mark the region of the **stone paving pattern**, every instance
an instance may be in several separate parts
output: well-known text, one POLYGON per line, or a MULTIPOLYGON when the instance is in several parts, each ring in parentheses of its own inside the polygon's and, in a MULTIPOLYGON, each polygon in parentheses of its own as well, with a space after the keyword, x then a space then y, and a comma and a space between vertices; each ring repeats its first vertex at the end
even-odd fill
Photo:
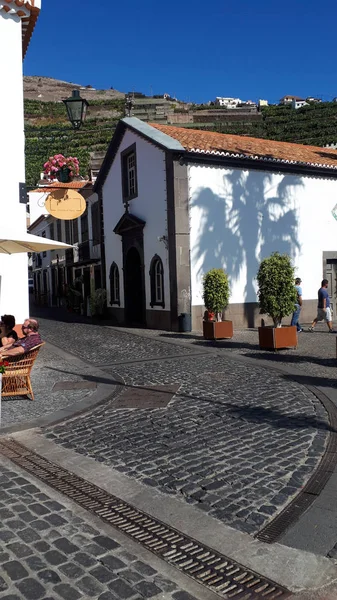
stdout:
POLYGON ((196 349, 186 349, 177 345, 173 347, 161 341, 152 340, 151 344, 147 338, 119 330, 116 335, 111 328, 97 325, 90 325, 83 323, 60 323, 52 320, 40 319, 41 331, 45 336, 47 340, 82 359, 95 365, 112 364, 116 362, 154 358, 164 358, 170 355, 183 355, 196 353, 196 349))
MULTIPOLYGON (((187 354, 176 359, 138 362, 104 369, 122 379, 127 386, 148 386, 162 384, 179 384, 180 388, 175 397, 165 409, 116 409, 112 401, 82 416, 47 430, 46 434, 48 438, 111 466, 133 478, 166 494, 172 494, 230 525, 248 533, 255 533, 274 516, 302 487, 317 466, 324 450, 328 433, 327 416, 322 406, 306 388, 294 382, 288 382, 268 371, 225 358, 210 355, 191 357, 187 354)), ((119 338, 119 331, 106 329, 106 336, 116 348, 119 338)), ((150 337, 143 342, 148 344, 148 355, 151 355, 153 342, 150 337)), ((118 343, 123 344, 123 334, 118 343)), ((175 348, 170 344, 170 354, 175 348)))
MULTIPOLYGON (((84 379, 80 373, 74 374, 67 361, 61 358, 50 350, 49 346, 44 346, 40 351, 32 371, 31 379, 35 397, 34 402, 26 397, 16 397, 2 398, 2 412, 1 425, 5 426, 31 420, 56 411, 76 402, 93 393, 94 390, 73 390, 53 391, 54 384, 58 382, 67 380, 78 381, 84 379)), ((88 375, 91 371, 86 368, 85 373, 88 375)))
MULTIPOLYGON (((204 341, 201 333, 194 332, 183 334, 153 330, 127 330, 154 340, 164 340, 177 343, 190 344, 195 350, 202 351, 206 349, 215 349, 224 355, 233 354, 240 354, 256 360, 267 360, 271 365, 276 367, 280 364, 286 366, 295 367, 302 374, 306 376, 306 380, 313 385, 321 385, 333 387, 337 387, 337 381, 335 375, 335 370, 337 365, 336 350, 336 335, 328 333, 326 325, 319 322, 313 333, 307 331, 308 325, 304 326, 304 331, 298 335, 298 349, 286 349, 276 352, 265 351, 261 350, 258 344, 258 329, 235 329, 233 339, 229 340, 219 340, 215 342, 204 341)), ((337 329, 337 322, 334 327, 337 329)))
POLYGON ((84 519, 53 498, 52 489, 50 494, 43 493, 36 482, 32 484, 30 476, 16 467, 7 468, 0 462, 0 600, 78 600, 82 599, 109 600, 139 600, 146 598, 180 600, 194 600, 188 593, 178 588, 175 583, 164 577, 157 571, 126 550, 111 537, 101 533, 84 519))

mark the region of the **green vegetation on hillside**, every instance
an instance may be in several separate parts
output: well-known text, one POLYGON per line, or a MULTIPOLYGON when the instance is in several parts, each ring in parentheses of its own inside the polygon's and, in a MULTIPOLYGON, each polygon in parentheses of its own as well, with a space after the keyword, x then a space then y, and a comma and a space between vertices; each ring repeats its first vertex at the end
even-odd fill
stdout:
MULTIPOLYGON (((81 175, 87 176, 89 153, 95 150, 106 151, 118 121, 124 114, 124 99, 91 100, 88 117, 83 127, 78 131, 74 131, 67 119, 64 104, 59 102, 41 102, 37 100, 25 100, 26 169, 27 186, 35 186, 43 169, 44 162, 52 155, 59 153, 69 156, 76 156, 80 161, 81 175)), ((223 121, 211 123, 179 125, 191 128, 284 141, 322 146, 337 141, 337 103, 328 102, 319 104, 311 104, 295 111, 290 106, 270 106, 262 109, 262 119, 250 120, 246 117, 239 121, 232 121, 224 115, 223 121)))
POLYGON ((337 142, 337 103, 331 102, 317 104, 311 104, 295 110, 288 106, 270 106, 262 109, 262 119, 258 121, 249 120, 220 122, 213 124, 188 125, 195 128, 239 135, 246 135, 254 137, 321 146, 337 142))
POLYGON ((69 156, 76 156, 80 162, 80 174, 87 177, 88 171, 89 153, 95 150, 105 151, 111 139, 118 121, 124 113, 124 99, 119 100, 97 100, 90 103, 90 115, 95 113, 95 107, 103 107, 108 116, 89 116, 80 130, 74 131, 67 119, 65 107, 62 103, 46 102, 25 99, 26 177, 27 186, 35 186, 39 179, 44 164, 50 156, 59 153, 69 156))

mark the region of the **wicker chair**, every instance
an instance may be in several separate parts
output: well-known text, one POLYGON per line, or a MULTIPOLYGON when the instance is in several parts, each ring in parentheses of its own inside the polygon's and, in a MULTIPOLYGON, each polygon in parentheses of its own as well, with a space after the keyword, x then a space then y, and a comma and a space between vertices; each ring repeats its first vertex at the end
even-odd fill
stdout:
POLYGON ((13 356, 4 357, 4 360, 9 362, 5 372, 2 376, 2 388, 1 395, 2 397, 26 395, 30 395, 32 400, 34 400, 34 394, 32 388, 30 377, 31 371, 40 349, 44 344, 44 342, 39 345, 34 347, 28 352, 24 354, 13 356))

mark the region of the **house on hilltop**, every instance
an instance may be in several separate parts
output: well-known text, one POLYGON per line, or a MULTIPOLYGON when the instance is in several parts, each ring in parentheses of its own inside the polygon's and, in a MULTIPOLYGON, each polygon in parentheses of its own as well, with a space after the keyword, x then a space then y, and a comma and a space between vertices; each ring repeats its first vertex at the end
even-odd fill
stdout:
POLYGON ((280 99, 279 103, 285 105, 291 105, 293 101, 298 102, 306 101, 302 98, 297 96, 287 95, 280 99))
POLYGON ((94 187, 102 207, 104 222, 105 278, 110 316, 119 322, 177 331, 181 313, 191 313, 193 329, 201 329, 204 309, 202 294, 202 277, 211 268, 223 268, 230 277, 231 296, 226 318, 231 318, 236 326, 253 326, 259 323, 256 276, 261 259, 276 251, 290 255, 303 282, 303 320, 310 320, 315 313, 318 284, 324 275, 331 283, 332 304, 336 304, 337 246, 337 151, 309 146, 147 123, 131 117, 119 121, 94 187))

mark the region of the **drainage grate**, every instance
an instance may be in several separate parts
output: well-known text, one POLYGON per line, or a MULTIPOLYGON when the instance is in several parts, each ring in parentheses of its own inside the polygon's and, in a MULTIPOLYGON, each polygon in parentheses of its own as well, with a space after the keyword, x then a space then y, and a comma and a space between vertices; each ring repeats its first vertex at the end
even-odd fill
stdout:
POLYGON ((13 440, 0 439, 0 452, 15 463, 77 503, 127 535, 199 583, 204 585, 223 598, 237 600, 284 600, 290 596, 290 591, 246 568, 216 551, 200 543, 116 497, 64 469, 33 452, 13 440))

